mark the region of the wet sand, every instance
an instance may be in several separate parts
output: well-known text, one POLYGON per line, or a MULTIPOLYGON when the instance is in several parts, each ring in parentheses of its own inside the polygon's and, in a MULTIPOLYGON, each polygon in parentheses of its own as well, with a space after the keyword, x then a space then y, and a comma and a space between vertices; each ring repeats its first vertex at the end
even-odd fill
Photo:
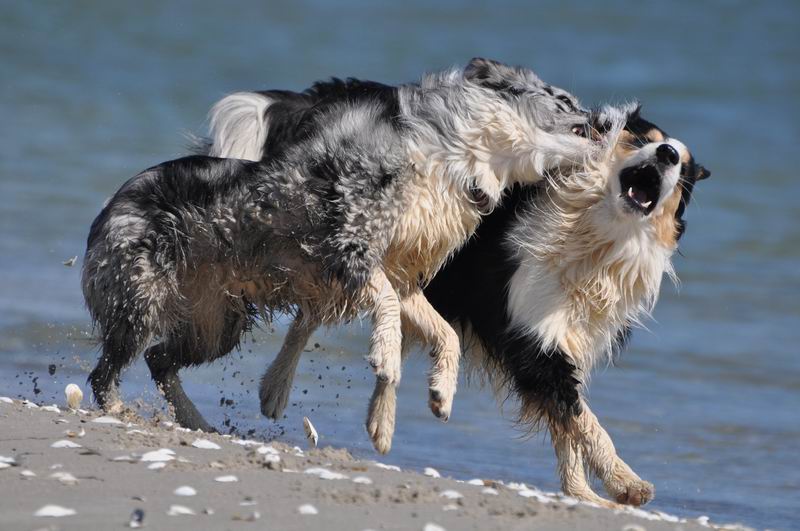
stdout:
POLYGON ((436 477, 436 470, 408 471, 354 458, 344 449, 302 449, 277 442, 248 441, 229 436, 191 432, 166 421, 132 416, 109 417, 95 411, 71 411, 62 406, 40 406, 0 397, 0 529, 109 529, 133 527, 139 519, 148 529, 323 529, 332 530, 402 529, 437 530, 537 529, 560 530, 587 529, 639 530, 706 529, 711 525, 704 519, 688 521, 662 513, 634 509, 612 510, 595 507, 554 493, 545 493, 530 486, 487 479, 463 481, 436 477), (43 508, 45 513, 69 513, 63 516, 35 516, 43 508))

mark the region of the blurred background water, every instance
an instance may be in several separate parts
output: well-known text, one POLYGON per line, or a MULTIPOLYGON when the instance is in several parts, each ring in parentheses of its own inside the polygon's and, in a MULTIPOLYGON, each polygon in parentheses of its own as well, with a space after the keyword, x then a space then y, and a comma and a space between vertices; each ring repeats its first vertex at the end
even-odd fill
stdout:
MULTIPOLYGON (((649 330, 638 331, 616 368, 601 371, 592 382, 590 403, 612 435, 623 458, 659 489, 651 507, 685 516, 710 515, 714 520, 775 528, 796 527, 800 503, 800 319, 800 191, 794 161, 800 136, 800 36, 800 3, 792 2, 474 2, 408 0, 387 5, 358 0, 270 2, 237 0, 222 2, 4 2, 0 27, 0 394, 60 403, 65 382, 83 382, 95 355, 79 287, 79 269, 89 225, 104 201, 127 178, 146 167, 186 152, 185 132, 203 133, 206 110, 222 95, 237 90, 271 88, 301 89, 318 78, 349 75, 390 82, 414 81, 422 72, 464 63, 476 54, 531 67, 547 81, 572 91, 588 104, 641 99, 646 116, 686 143, 714 177, 698 186, 676 266, 682 281, 680 290, 666 284, 649 330), (61 263, 76 254, 80 258, 73 269, 61 263)), ((362 425, 373 379, 363 359, 367 344, 364 326, 355 325, 319 334, 304 358, 285 420, 275 425, 258 416, 257 380, 279 346, 283 325, 279 321, 277 335, 260 334, 237 355, 185 375, 188 392, 211 421, 260 436, 300 442, 302 415, 311 416, 326 443, 345 446, 361 457, 375 458, 362 425)), ((543 437, 526 438, 510 422, 513 406, 502 412, 487 389, 461 385, 451 422, 442 426, 425 406, 425 358, 421 355, 409 362, 404 375, 394 449, 386 461, 409 467, 433 466, 457 478, 485 477, 524 481, 552 491, 558 487, 550 443, 543 437)), ((125 373, 125 398, 161 406, 141 361, 125 373)))

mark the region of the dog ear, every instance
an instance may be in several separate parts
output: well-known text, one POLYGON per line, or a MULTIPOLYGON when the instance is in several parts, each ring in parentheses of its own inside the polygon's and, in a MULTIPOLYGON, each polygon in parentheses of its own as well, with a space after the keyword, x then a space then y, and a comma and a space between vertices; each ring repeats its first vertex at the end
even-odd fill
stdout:
POLYGON ((464 78, 480 86, 501 92, 510 93, 514 95, 520 95, 524 90, 518 86, 522 80, 519 72, 515 68, 500 62, 484 58, 476 57, 471 60, 464 69, 464 78))
POLYGON ((711 176, 711 172, 703 166, 699 164, 696 165, 696 170, 695 179, 699 181, 707 178, 711 176))

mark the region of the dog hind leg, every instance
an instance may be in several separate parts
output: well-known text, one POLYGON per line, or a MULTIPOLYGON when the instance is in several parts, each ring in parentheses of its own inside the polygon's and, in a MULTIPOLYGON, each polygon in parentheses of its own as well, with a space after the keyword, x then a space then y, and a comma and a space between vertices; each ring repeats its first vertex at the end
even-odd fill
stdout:
POLYGON ((95 399, 100 407, 108 413, 118 413, 123 409, 123 404, 119 396, 118 386, 122 369, 130 363, 138 352, 142 350, 143 346, 129 321, 105 328, 109 331, 104 334, 102 353, 95 367, 89 375, 88 380, 92 388, 95 399))
POLYGON ((202 416, 188 397, 183 389, 178 372, 181 367, 170 353, 170 346, 162 342, 148 349, 144 356, 151 373, 152 377, 167 401, 173 407, 176 422, 183 427, 193 430, 200 430, 206 432, 212 432, 216 431, 202 416))
POLYGON ((302 313, 297 315, 290 326, 280 350, 275 359, 261 379, 259 394, 262 414, 269 418, 276 420, 281 417, 286 407, 291 390, 293 381, 301 354, 309 338, 319 326, 319 321, 307 318, 302 313))

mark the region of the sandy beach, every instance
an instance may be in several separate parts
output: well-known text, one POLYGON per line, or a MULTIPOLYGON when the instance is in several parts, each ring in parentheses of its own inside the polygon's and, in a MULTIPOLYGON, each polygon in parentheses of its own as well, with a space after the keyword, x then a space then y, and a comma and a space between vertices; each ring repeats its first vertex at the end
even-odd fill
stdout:
POLYGON ((71 411, 62 406, 46 406, 0 397, 0 529, 111 529, 142 526, 152 529, 316 529, 322 526, 329 530, 402 529, 436 530, 539 529, 689 530, 716 527, 704 518, 689 521, 661 513, 635 509, 612 510, 595 507, 527 485, 486 478, 441 479, 435 470, 409 471, 371 461, 357 461, 345 449, 291 447, 277 441, 265 442, 187 431, 168 421, 130 416, 111 417, 95 411, 71 411))

